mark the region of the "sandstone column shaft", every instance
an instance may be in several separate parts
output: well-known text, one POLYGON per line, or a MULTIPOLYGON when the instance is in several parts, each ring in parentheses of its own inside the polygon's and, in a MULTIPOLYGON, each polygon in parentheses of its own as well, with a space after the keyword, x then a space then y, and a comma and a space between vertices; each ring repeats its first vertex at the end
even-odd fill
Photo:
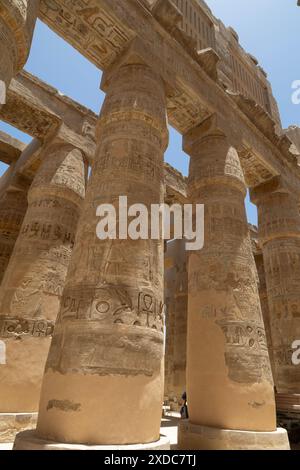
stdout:
POLYGON ((296 197, 288 192, 273 191, 269 186, 252 192, 252 200, 258 204, 259 226, 259 236, 263 252, 269 308, 270 316, 270 324, 274 362, 275 385, 278 393, 300 393, 300 368, 292 363, 293 350, 292 343, 300 338, 300 217, 296 197))
POLYGON ((0 286, 1 284, 6 270, 22 225, 23 220, 27 209, 27 191, 10 190, 12 191, 5 191, 0 200, 0 286))
POLYGON ((186 363, 187 331, 187 304, 188 296, 187 253, 185 249, 185 240, 174 240, 169 242, 166 255, 168 260, 172 260, 172 265, 165 273, 165 282, 166 286, 165 295, 167 308, 166 329, 166 357, 165 361, 166 369, 166 381, 165 394, 168 398, 171 408, 178 409, 178 404, 184 391, 186 390, 186 363))
POLYGON ((6 365, 0 366, 0 400, 2 413, 28 412, 37 411, 41 382, 55 320, 57 315, 73 244, 82 201, 85 193, 85 166, 82 153, 71 145, 60 143, 53 143, 46 148, 42 157, 42 163, 28 193, 28 209, 17 241, 0 289, 0 339, 6 344, 6 365))
POLYGON ((211 124, 205 124, 185 136, 185 147, 191 158, 189 180, 189 192, 191 201, 205 205, 205 246, 200 252, 190 252, 188 273, 189 279, 187 373, 187 395, 191 423, 223 429, 257 431, 274 431, 276 427, 274 393, 269 359, 257 285, 255 266, 246 216, 244 201, 246 193, 244 178, 237 151, 232 147, 223 133, 211 124))
POLYGON ((163 396, 163 343, 164 339, 163 296, 163 240, 133 240, 127 239, 101 240, 97 238, 96 227, 99 220, 96 216, 96 209, 101 204, 112 204, 118 212, 118 196, 128 196, 128 204, 141 203, 150 209, 151 204, 163 202, 163 154, 167 143, 166 110, 165 95, 162 80, 145 65, 126 65, 113 73, 107 88, 107 94, 99 122, 99 143, 77 236, 60 312, 48 358, 42 390, 37 435, 65 442, 99 444, 126 444, 145 443, 158 440, 163 396))
POLYGON ((270 360, 273 378, 274 380, 274 358, 273 351, 271 330, 270 317, 270 313, 268 299, 265 270, 265 269, 262 251, 254 255, 255 262, 258 274, 258 279, 259 283, 258 286, 260 301, 265 329, 268 349, 270 360))
POLYGON ((8 87, 11 80, 24 66, 30 50, 31 41, 39 7, 39 0, 1 0, 0 11, 0 80, 8 87))

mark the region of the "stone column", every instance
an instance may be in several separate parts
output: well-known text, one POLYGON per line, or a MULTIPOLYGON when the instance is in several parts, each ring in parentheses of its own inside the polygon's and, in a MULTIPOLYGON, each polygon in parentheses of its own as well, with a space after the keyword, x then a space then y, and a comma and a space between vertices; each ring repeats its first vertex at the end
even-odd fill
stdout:
POLYGON ((174 379, 174 332, 175 326, 174 307, 175 301, 174 296, 175 288, 174 290, 175 278, 175 270, 174 266, 171 268, 165 268, 165 280, 164 287, 166 311, 165 325, 166 331, 166 339, 165 362, 165 372, 164 395, 164 403, 173 409, 174 403, 174 385, 173 387, 174 379))
MULTIPOLYGON (((118 210, 119 196, 128 196, 128 206, 136 203, 143 204, 150 210, 151 204, 161 204, 164 198, 163 157, 167 142, 166 103, 163 81, 146 65, 135 64, 118 67, 103 77, 107 94, 99 122, 99 143, 76 240, 61 307, 46 367, 42 390, 37 431, 37 437, 62 443, 108 445, 142 444, 143 449, 159 439, 163 397, 164 306, 163 301, 163 264, 164 248, 162 240, 130 240, 125 233, 123 238, 100 240, 95 233, 100 220, 96 215, 97 206, 110 203, 118 210)), ((16 448, 21 448, 19 438, 16 448)))
POLYGON ((30 180, 16 173, 16 164, 12 163, 0 180, 0 286, 1 284, 14 248, 15 243, 19 235, 23 220, 27 210, 28 205, 27 201, 28 195, 28 190, 30 186, 30 180))
POLYGON ((258 251, 253 254, 258 274, 258 286, 260 301, 262 312, 263 319, 265 327, 266 337, 272 372, 273 377, 274 379, 274 362, 272 340, 270 318, 270 314, 268 300, 265 271, 263 256, 262 252, 258 251))
MULTIPOLYGON (((39 7, 39 0, 1 0, 0 13, 0 99, 3 95, 3 83, 7 89, 11 80, 25 65, 30 49, 34 29, 39 7)), ((1 101, 0 106, 4 103, 1 101)))
POLYGON ((15 243, 19 234, 21 227, 27 208, 27 195, 26 191, 18 191, 6 191, 0 199, 0 285, 1 285, 3 278, 13 251, 15 243))
POLYGON ((298 204, 298 196, 287 189, 280 179, 276 177, 268 183, 254 189, 251 194, 253 202, 258 205, 259 225, 259 236, 263 252, 270 316, 270 324, 273 350, 275 383, 278 394, 278 410, 286 411, 299 408, 300 402, 300 367, 293 364, 292 359, 293 352, 292 345, 294 341, 300 339, 300 218, 298 204))
POLYGON ((165 295, 167 308, 166 329, 166 357, 165 361, 166 367, 166 380, 165 395, 172 410, 179 411, 179 402, 183 393, 186 389, 186 351, 187 343, 186 339, 187 333, 187 302, 188 298, 187 275, 187 253, 185 249, 185 240, 174 240, 169 242, 166 254, 166 260, 172 260, 170 268, 166 270, 165 274, 166 290, 165 295))
POLYGON ((240 449, 289 448, 286 431, 276 431, 275 403, 271 370, 258 292, 256 273, 245 209, 246 186, 238 154, 218 125, 217 117, 208 120, 185 136, 184 149, 191 157, 189 180, 189 196, 192 202, 205 204, 205 246, 200 252, 190 252, 188 274, 189 279, 187 357, 187 396, 190 420, 180 426, 179 445, 181 449, 240 449))
MULTIPOLYGON (((60 142, 53 142, 44 149, 42 156, 42 164, 35 177, 28 194, 28 209, 0 290, 0 340, 5 344, 6 356, 0 368, 0 412, 12 415, 16 413, 29 413, 37 411, 42 378, 55 320, 59 310, 60 302, 73 245, 82 202, 85 194, 85 183, 86 173, 85 163, 81 151, 68 144, 60 142)), ((1 414, 0 421, 5 418, 1 414)))

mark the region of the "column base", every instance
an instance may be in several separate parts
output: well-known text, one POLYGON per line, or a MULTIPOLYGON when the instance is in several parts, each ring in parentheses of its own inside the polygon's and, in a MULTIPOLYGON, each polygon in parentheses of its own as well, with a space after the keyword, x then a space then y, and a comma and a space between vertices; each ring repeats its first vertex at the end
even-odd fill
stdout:
POLYGON ((188 421, 182 421, 179 426, 178 449, 183 450, 290 450, 288 436, 286 430, 280 428, 273 432, 257 432, 233 430, 221 429, 192 424, 188 421))
POLYGON ((38 413, 0 413, 0 443, 13 443, 15 438, 16 434, 22 431, 30 430, 35 428, 37 423, 37 419, 38 413))
POLYGON ((300 448, 300 394, 282 394, 278 393, 275 395, 276 399, 277 417, 278 425, 283 427, 287 430, 292 449, 300 448))
POLYGON ((49 451, 67 450, 70 451, 81 450, 85 451, 94 450, 117 450, 121 451, 134 450, 149 450, 153 451, 160 450, 170 450, 170 443, 168 438, 161 435, 158 441, 146 444, 124 445, 85 445, 75 444, 59 443, 42 439, 37 436, 35 430, 20 432, 15 439, 13 450, 36 450, 40 451, 44 450, 49 451))

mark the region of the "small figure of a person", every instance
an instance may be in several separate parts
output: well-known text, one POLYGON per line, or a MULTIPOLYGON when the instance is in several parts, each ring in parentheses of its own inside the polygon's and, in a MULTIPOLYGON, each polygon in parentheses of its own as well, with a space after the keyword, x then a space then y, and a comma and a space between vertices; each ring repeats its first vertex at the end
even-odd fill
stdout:
POLYGON ((188 413, 187 400, 187 394, 185 391, 182 395, 181 400, 181 407, 180 409, 181 419, 188 419, 189 417, 188 413))

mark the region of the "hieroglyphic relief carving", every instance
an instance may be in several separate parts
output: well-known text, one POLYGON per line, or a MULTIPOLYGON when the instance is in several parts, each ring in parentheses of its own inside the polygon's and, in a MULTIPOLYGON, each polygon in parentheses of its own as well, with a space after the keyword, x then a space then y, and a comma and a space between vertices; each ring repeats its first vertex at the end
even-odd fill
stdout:
POLYGON ((29 115, 26 106, 21 97, 12 93, 8 92, 6 105, 1 108, 1 119, 20 129, 24 132, 42 139, 46 136, 50 134, 58 120, 54 116, 53 119, 49 119, 49 114, 43 110, 31 110, 29 115))
POLYGON ((78 297, 78 291, 75 292, 67 291, 67 295, 62 298, 60 314, 57 323, 63 323, 66 321, 83 319, 97 322, 108 325, 120 324, 143 327, 148 327, 158 331, 163 331, 164 313, 164 304, 156 300, 151 291, 143 292, 139 292, 136 299, 132 299, 128 290, 112 286, 95 289, 93 293, 93 298, 89 299, 91 292, 83 291, 81 297, 78 297))
MULTIPOLYGON (((251 386, 263 384, 257 400, 261 403, 268 417, 270 425, 275 426, 274 400, 270 404, 268 396, 273 393, 273 382, 259 297, 257 282, 257 276, 245 210, 244 200, 246 193, 245 181, 238 154, 218 125, 218 118, 212 118, 185 135, 184 149, 191 155, 189 182, 189 196, 192 201, 204 204, 205 210, 205 244, 202 250, 191 254, 189 258, 189 299, 187 376, 190 417, 195 422, 224 426, 224 415, 226 415, 226 427, 240 427, 247 430, 247 423, 238 417, 250 412, 247 404, 242 401, 235 403, 234 397, 240 395, 240 385, 251 398, 251 386), (218 389, 223 396, 230 395, 231 405, 227 400, 226 411, 212 405, 220 400, 218 389), (195 374, 196 357, 201 362, 195 374), (213 364, 205 362, 209 356, 213 364), (205 389, 201 386, 205 382, 205 389)), ((251 412, 252 418, 256 420, 256 426, 263 429, 266 423, 251 412)))
POLYGON ((165 365, 165 399, 173 410, 179 411, 179 406, 182 394, 186 389, 186 359, 187 337, 188 283, 188 276, 187 269, 188 259, 184 240, 174 240, 167 243, 165 254, 165 291, 166 313, 166 342, 165 365))
POLYGON ((111 18, 108 12, 103 9, 96 0, 78 0, 75 6, 73 1, 69 0, 65 1, 63 5, 58 0, 45 0, 41 5, 40 15, 47 22, 51 21, 58 25, 60 33, 64 36, 69 36, 74 40, 80 44, 80 50, 86 54, 92 62, 96 61, 101 67, 105 68, 113 62, 134 36, 134 33, 126 28, 114 18, 111 18))
POLYGON ((299 368, 292 364, 292 344, 299 337, 300 329, 299 285, 300 281, 300 220, 297 196, 289 193, 280 180, 275 180, 273 185, 260 185, 252 191, 252 200, 258 204, 259 222, 259 235, 263 253, 269 309, 269 314, 272 343, 272 352, 274 359, 274 378, 278 393, 298 393, 300 378, 299 368))
MULTIPOLYGON (((58 325, 85 319, 98 324, 98 328, 102 325, 127 325, 136 328, 150 328, 162 334, 164 322, 164 310, 163 299, 157 295, 161 287, 161 273, 155 266, 159 259, 157 251, 161 242, 144 241, 136 243, 145 245, 145 251, 138 252, 127 240, 109 240, 104 243, 96 239, 95 225, 90 225, 95 216, 91 212, 101 200, 118 200, 123 182, 117 179, 117 174, 123 175, 126 170, 129 179, 125 191, 131 200, 135 184, 156 183, 158 189, 152 192, 154 197, 161 197, 161 186, 163 179, 162 160, 153 157, 155 149, 163 147, 164 143, 160 130, 164 121, 164 116, 160 101, 154 100, 150 93, 139 105, 141 109, 132 110, 132 96, 128 84, 124 82, 125 92, 121 101, 118 91, 110 96, 104 105, 100 120, 100 129, 110 128, 110 135, 129 135, 134 121, 135 133, 124 145, 117 142, 113 146, 111 140, 108 136, 101 140, 101 152, 93 167, 93 176, 89 184, 90 198, 94 192, 99 195, 89 209, 89 216, 80 229, 74 251, 74 255, 68 275, 78 287, 71 289, 69 280, 63 298, 58 325), (139 276, 146 289, 137 289, 128 281, 134 276, 139 276), (117 284, 116 279, 127 279, 124 286, 117 284), (112 174, 115 179, 114 185, 108 184, 112 174), (141 139, 146 139, 150 143, 141 145, 141 139), (81 282, 87 282, 87 287, 80 287, 81 282), (132 262, 135 257, 136 263, 132 262)), ((152 76, 149 72, 149 82, 152 87, 152 76)), ((137 74, 143 67, 136 66, 137 74)), ((141 95, 145 89, 141 84, 141 95)), ((145 68, 147 80, 148 73, 145 68)))
POLYGON ((23 220, 27 209, 27 191, 7 191, 0 197, 0 285, 6 270, 22 225, 23 220))
POLYGON ((1 379, 0 396, 10 393, 10 398, 6 405, 8 409, 22 407, 37 410, 43 368, 61 299, 65 280, 74 242, 82 202, 85 195, 86 165, 82 152, 71 145, 57 139, 44 146, 41 165, 28 191, 28 208, 16 243, 0 289, 0 337, 10 344, 18 338, 19 361, 13 360, 15 352, 13 345, 8 348, 6 369, 0 371, 1 379), (14 370, 21 369, 22 357, 26 356, 30 350, 33 358, 27 359, 28 367, 21 370, 16 378, 14 370), (21 400, 17 392, 20 386, 31 389, 21 400))
MULTIPOLYGON (((165 312, 162 293, 163 275, 163 240, 132 240, 127 237, 122 240, 98 240, 96 230, 97 224, 96 209, 102 203, 118 204, 119 196, 128 196, 128 205, 136 202, 143 203, 148 207, 154 203, 162 203, 164 196, 164 179, 163 156, 167 141, 166 102, 163 83, 158 75, 144 64, 126 64, 114 70, 109 77, 104 76, 103 83, 108 92, 99 119, 98 138, 99 142, 75 243, 60 310, 46 367, 45 381, 51 380, 57 371, 67 383, 73 374, 80 379, 84 388, 89 386, 89 380, 110 382, 112 375, 120 385, 116 390, 115 396, 116 404, 128 394, 125 389, 130 380, 139 400, 152 400, 150 424, 145 429, 146 435, 155 436, 160 432, 155 417, 161 415, 164 336, 164 318, 165 312), (158 391, 154 395, 148 392, 152 386, 158 391)), ((43 433, 44 426, 49 426, 47 406, 50 399, 46 388, 42 394, 38 432, 43 433)), ((118 414, 118 423, 113 432, 120 435, 120 423, 127 421, 128 409, 123 407, 118 414)), ((93 392, 98 399, 105 390, 101 387, 96 387, 93 392)), ((135 443, 138 434, 133 426, 130 439, 135 443)), ((139 411, 138 421, 149 412, 146 408, 139 411)), ((82 408, 88 398, 86 393, 81 395, 82 408)), ((105 410, 99 408, 97 422, 105 410)), ((103 437, 108 441, 110 436, 103 437)), ((76 400, 69 396, 70 401, 76 400)))
POLYGON ((9 316, 0 316, 0 334, 2 338, 19 337, 23 335, 30 335, 34 337, 42 337, 51 336, 53 332, 54 328, 54 322, 44 320, 40 320, 25 318, 17 318, 9 316))

